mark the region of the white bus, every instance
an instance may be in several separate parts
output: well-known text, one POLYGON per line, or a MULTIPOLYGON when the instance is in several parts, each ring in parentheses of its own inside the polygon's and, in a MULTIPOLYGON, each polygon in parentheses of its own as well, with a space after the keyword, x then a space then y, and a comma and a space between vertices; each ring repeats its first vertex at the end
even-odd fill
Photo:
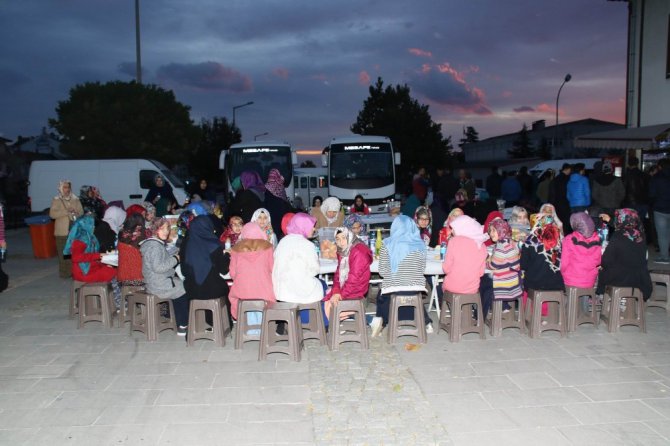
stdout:
POLYGON ((371 212, 376 213, 387 212, 386 202, 393 200, 396 192, 395 177, 395 165, 400 164, 400 154, 394 152, 391 140, 387 137, 381 136, 351 135, 332 139, 326 152, 323 156, 323 164, 328 167, 329 195, 337 197, 346 205, 351 205, 356 195, 362 195, 371 212))
POLYGON ((326 168, 298 168, 294 170, 294 179, 295 197, 300 197, 306 209, 310 209, 314 197, 319 196, 323 199, 327 198, 329 193, 328 188, 328 173, 326 168))
POLYGON ((284 178, 284 184, 289 200, 294 196, 293 171, 293 164, 297 163, 297 156, 288 143, 271 141, 256 141, 252 142, 234 144, 227 150, 222 150, 219 159, 219 169, 223 170, 228 192, 233 190, 230 183, 244 171, 255 171, 260 174, 263 181, 267 181, 269 171, 273 168, 277 168, 284 178))

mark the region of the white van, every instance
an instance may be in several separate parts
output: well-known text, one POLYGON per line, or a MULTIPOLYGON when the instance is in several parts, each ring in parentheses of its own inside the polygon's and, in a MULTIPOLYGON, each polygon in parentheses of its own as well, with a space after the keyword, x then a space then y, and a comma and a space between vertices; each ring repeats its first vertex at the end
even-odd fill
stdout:
POLYGON ((595 163, 603 160, 600 158, 586 158, 582 159, 560 159, 545 161, 540 163, 533 167, 528 169, 529 174, 539 178, 549 169, 552 169, 557 175, 565 162, 572 165, 579 163, 583 163, 587 171, 593 170, 595 163))
POLYGON ((172 187, 175 197, 181 205, 187 197, 183 183, 164 165, 157 161, 142 159, 102 159, 100 160, 61 160, 33 161, 30 167, 28 193, 32 212, 40 212, 50 207, 53 199, 57 194, 58 181, 66 179, 72 182, 72 192, 78 196, 81 186, 86 185, 94 186, 99 189, 104 200, 109 203, 118 200, 122 201, 125 207, 135 203, 141 203, 146 196, 156 174, 161 174, 172 187))

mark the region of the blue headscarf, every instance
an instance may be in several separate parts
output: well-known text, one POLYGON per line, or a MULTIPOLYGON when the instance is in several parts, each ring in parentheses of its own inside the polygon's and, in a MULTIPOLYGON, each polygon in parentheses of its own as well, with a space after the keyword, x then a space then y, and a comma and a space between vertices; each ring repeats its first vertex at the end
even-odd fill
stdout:
POLYGON ((392 272, 396 272, 401 262, 412 252, 419 251, 425 254, 426 248, 425 244, 419 234, 418 227, 410 217, 403 215, 399 215, 393 222, 391 226, 391 235, 382 241, 388 250, 391 269, 392 272))
POLYGON ((196 202, 189 204, 186 208, 187 211, 189 211, 195 215, 196 217, 202 215, 207 215, 208 211, 204 205, 200 202, 196 202))
MULTIPOLYGON (((85 253, 95 253, 99 252, 99 243, 94 234, 95 222, 93 215, 86 215, 79 218, 74 224, 69 233, 63 252, 64 255, 71 255, 71 250, 73 242, 76 240, 83 242, 86 246, 85 253)), ((90 267, 90 262, 79 262, 79 265, 84 275, 88 274, 90 267)))
POLYGON ((185 275, 192 275, 198 285, 202 285, 213 266, 211 258, 211 254, 217 249, 223 250, 223 246, 216 235, 212 219, 208 215, 195 217, 190 223, 187 242, 184 255, 184 271, 185 275))

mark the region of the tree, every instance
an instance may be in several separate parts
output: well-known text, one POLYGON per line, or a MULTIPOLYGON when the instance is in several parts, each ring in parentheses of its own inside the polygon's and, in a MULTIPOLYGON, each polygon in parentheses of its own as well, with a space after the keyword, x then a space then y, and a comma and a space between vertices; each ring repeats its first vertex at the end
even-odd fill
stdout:
POLYGON ((311 160, 305 160, 307 161, 303 161, 300 165, 301 168, 314 168, 316 167, 315 163, 311 160))
POLYGON ((130 82, 115 81, 102 84, 98 82, 77 85, 70 90, 68 100, 59 102, 56 108, 57 118, 49 120, 49 125, 61 135, 61 146, 64 152, 74 157, 83 158, 118 158, 129 157, 153 158, 170 165, 189 159, 198 140, 198 131, 190 119, 189 107, 178 102, 173 93, 154 85, 147 85, 130 82))
POLYGON ((462 150, 465 144, 475 143, 479 141, 478 133, 473 126, 468 126, 463 129, 463 138, 459 142, 459 146, 462 150))
POLYGON ((513 158, 526 158, 531 157, 534 153, 534 148, 533 148, 528 135, 528 130, 526 124, 524 123, 522 128, 517 135, 512 148, 508 150, 508 154, 513 158))
POLYGON ((419 166, 442 166, 451 164, 451 159, 449 151, 451 147, 450 137, 444 138, 441 131, 441 124, 433 122, 427 105, 423 105, 411 97, 409 87, 405 85, 388 86, 384 89, 382 79, 378 78, 377 83, 369 88, 369 97, 364 101, 363 108, 359 112, 356 122, 350 128, 352 132, 364 135, 375 135, 386 136, 390 138, 396 151, 400 152, 402 156, 403 172, 415 172, 419 166))
POLYGON ((232 126, 225 117, 214 117, 211 121, 206 119, 202 119, 199 128, 200 139, 195 152, 195 156, 189 163, 189 165, 197 176, 212 180, 221 176, 221 172, 218 168, 218 161, 221 150, 228 149, 231 145, 241 141, 241 134, 238 128, 232 126))

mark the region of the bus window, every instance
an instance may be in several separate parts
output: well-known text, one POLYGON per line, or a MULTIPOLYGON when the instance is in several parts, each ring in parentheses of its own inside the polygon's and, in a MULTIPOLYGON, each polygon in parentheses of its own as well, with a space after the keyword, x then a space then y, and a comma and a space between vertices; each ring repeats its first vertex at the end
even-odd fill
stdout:
POLYGON ((310 177, 310 188, 317 188, 317 178, 315 177, 310 177))
POLYGON ((300 188, 305 189, 307 188, 307 182, 308 178, 306 177, 300 177, 300 188))

